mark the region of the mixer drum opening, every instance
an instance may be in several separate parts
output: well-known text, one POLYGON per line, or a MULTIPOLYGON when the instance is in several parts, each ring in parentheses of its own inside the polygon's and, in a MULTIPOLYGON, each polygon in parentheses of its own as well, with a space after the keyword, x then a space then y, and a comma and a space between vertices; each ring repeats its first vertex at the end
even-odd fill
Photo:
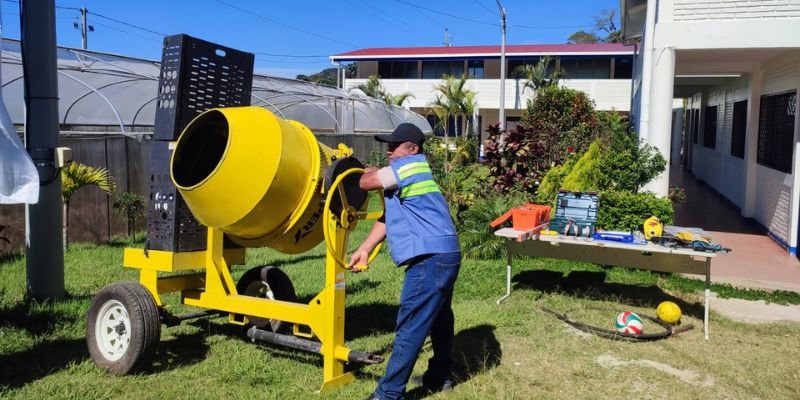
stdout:
POLYGON ((181 187, 187 188, 192 187, 202 182, 215 170, 222 160, 227 147, 229 136, 229 126, 226 118, 221 112, 213 110, 204 114, 190 124, 182 135, 181 140, 181 145, 174 154, 173 167, 173 177, 176 184, 181 187))

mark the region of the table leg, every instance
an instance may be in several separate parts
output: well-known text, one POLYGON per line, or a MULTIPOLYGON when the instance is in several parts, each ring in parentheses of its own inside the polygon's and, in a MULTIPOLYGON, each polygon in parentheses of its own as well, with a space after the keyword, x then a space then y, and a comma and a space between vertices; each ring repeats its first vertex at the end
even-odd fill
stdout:
POLYGON ((511 284, 512 262, 512 257, 510 251, 509 246, 505 246, 507 247, 507 255, 506 278, 506 294, 497 300, 496 303, 498 305, 509 297, 511 292, 511 284))
POLYGON ((706 275, 704 295, 705 299, 704 316, 704 339, 707 340, 709 339, 708 327, 709 323, 710 291, 710 287, 711 279, 710 281, 711 269, 711 259, 710 257, 706 259, 706 275))

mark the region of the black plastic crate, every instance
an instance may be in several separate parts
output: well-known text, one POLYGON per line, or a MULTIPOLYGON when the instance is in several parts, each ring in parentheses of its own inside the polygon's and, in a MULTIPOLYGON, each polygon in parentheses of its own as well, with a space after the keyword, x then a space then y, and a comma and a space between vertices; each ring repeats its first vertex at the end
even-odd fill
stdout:
POLYGON ((170 148, 170 142, 160 141, 155 141, 151 143, 150 190, 148 209, 148 245, 149 249, 180 252, 204 250, 206 246, 206 228, 196 220, 170 178, 169 165, 172 152, 170 148))
POLYGON ((214 107, 250 106, 253 74, 254 55, 191 37, 187 35, 182 34, 165 37, 164 42, 154 125, 154 136, 156 140, 176 140, 186 125, 199 114, 214 107))
POLYGON ((599 203, 599 197, 597 193, 591 192, 580 193, 580 192, 559 191, 556 201, 555 216, 550 220, 549 229, 563 235, 585 237, 592 237, 596 230, 597 215, 599 203))

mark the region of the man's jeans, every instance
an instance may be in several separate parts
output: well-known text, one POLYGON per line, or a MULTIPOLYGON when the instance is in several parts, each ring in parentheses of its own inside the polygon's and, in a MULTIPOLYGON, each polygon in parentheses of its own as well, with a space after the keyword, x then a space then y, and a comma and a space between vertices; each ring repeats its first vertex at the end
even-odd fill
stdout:
POLYGON ((459 271, 461 253, 448 253, 432 255, 407 268, 402 290, 392 353, 384 376, 380 380, 375 393, 380 399, 386 400, 401 399, 420 350, 429 331, 431 336, 433 355, 429 362, 428 371, 425 377, 426 382, 437 383, 449 377, 452 367, 451 354, 454 331, 454 318, 451 306, 453 287, 459 271))

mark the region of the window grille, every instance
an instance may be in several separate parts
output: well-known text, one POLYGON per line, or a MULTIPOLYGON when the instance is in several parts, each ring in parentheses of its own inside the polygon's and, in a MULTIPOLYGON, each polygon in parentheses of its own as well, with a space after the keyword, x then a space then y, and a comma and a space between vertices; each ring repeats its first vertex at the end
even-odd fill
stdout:
POLYGON ((761 165, 787 173, 791 173, 794 142, 794 124, 796 112, 796 91, 778 94, 761 96, 758 138, 757 163, 761 165))
POLYGON ((747 108, 748 104, 747 99, 734 103, 733 107, 732 124, 731 150, 730 152, 731 156, 739 158, 744 158, 747 117, 747 108))
POLYGON ((703 146, 708 148, 715 149, 716 144, 717 122, 718 115, 717 114, 718 106, 709 106, 705 108, 704 132, 703 141, 703 146))

